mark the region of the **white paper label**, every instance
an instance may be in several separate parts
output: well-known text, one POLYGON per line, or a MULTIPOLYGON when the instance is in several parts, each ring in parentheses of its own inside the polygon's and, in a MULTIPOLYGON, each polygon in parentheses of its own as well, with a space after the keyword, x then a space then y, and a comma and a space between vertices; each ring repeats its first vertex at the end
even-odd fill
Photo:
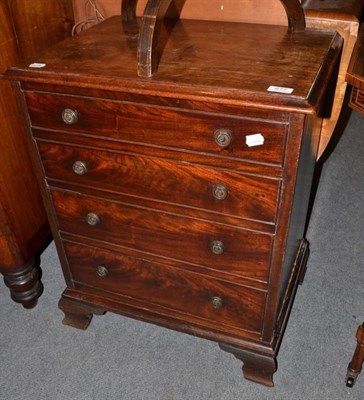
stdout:
POLYGON ((42 68, 46 66, 46 64, 42 63, 33 63, 28 66, 31 68, 42 68))
POLYGON ((256 133, 258 134, 247 135, 246 138, 246 145, 249 147, 259 146, 264 144, 264 136, 260 133, 256 133))
POLYGON ((272 92, 280 93, 285 94, 290 94, 295 90, 292 88, 283 87, 275 86, 270 86, 267 90, 267 91, 272 92))

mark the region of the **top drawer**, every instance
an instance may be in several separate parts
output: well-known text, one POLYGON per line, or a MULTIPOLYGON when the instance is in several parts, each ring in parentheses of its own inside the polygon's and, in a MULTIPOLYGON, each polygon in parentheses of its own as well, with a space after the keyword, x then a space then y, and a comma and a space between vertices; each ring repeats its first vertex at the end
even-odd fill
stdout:
POLYGON ((25 93, 32 126, 96 135, 118 140, 154 145, 169 148, 174 148, 209 153, 216 155, 282 165, 287 125, 269 121, 198 112, 108 100, 65 95, 30 92, 25 93), (260 133, 264 138, 264 144, 249 147, 246 143, 246 137, 260 133))

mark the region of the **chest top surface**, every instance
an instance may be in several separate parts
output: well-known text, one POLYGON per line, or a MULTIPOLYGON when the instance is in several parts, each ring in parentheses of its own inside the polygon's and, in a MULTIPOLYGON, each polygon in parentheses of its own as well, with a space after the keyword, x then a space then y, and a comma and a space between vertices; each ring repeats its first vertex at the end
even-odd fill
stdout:
POLYGON ((277 107, 297 107, 308 112, 312 111, 317 105, 320 94, 327 84, 326 79, 333 67, 341 46, 341 38, 335 33, 309 30, 299 33, 289 33, 285 27, 264 25, 188 20, 166 20, 160 36, 160 59, 158 73, 151 78, 140 78, 137 74, 137 35, 129 35, 124 32, 120 17, 112 17, 100 24, 45 51, 36 58, 28 60, 7 72, 9 78, 16 80, 123 91, 151 94, 178 96, 198 95, 207 98, 218 98, 223 101, 273 104, 277 107), (267 90, 271 86, 293 89, 292 93, 272 93, 267 90), (29 67, 34 62, 46 65, 41 68, 29 67))

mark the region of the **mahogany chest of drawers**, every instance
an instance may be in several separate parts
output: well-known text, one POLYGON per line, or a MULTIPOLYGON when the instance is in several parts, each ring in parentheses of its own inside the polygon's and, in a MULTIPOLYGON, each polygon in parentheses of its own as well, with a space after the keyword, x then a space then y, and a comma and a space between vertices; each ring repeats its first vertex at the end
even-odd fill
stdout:
POLYGON ((137 36, 123 30, 120 17, 113 17, 71 39, 65 41, 25 64, 8 70, 7 77, 13 80, 29 131, 29 141, 67 285, 59 304, 65 315, 64 323, 86 329, 93 315, 111 311, 216 341, 223 349, 243 360, 245 378, 273 386, 272 376, 276 369, 276 355, 298 282, 303 273, 308 251, 304 230, 308 202, 327 89, 334 74, 342 43, 341 38, 333 33, 312 31, 293 33, 282 27, 194 21, 179 21, 161 28, 160 43, 165 43, 157 73, 151 78, 137 76, 137 36))

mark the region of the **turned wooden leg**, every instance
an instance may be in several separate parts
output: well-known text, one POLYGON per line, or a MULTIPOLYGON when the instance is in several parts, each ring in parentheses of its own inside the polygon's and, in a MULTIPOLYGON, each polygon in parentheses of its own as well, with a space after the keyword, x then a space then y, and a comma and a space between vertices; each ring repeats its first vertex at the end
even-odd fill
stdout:
POLYGON ((356 349, 351 362, 348 367, 346 378, 346 386, 353 387, 357 378, 361 371, 364 358, 364 322, 358 329, 356 335, 357 340, 357 344, 356 349))
POLYGON ((245 379, 270 387, 274 387, 273 376, 277 369, 277 363, 275 357, 268 356, 254 353, 234 347, 229 345, 223 344, 219 344, 220 348, 225 351, 231 353, 244 364, 242 368, 245 379))
POLYGON ((33 308, 37 303, 38 299, 43 291, 43 286, 40 280, 41 276, 41 271, 39 265, 39 259, 32 258, 26 265, 14 272, 4 273, 4 281, 6 285, 10 290, 11 298, 16 302, 22 304, 24 308, 29 309, 33 308))
POLYGON ((67 325, 83 330, 87 329, 94 315, 101 315, 105 314, 105 310, 83 304, 73 300, 66 298, 62 297, 59 302, 59 308, 64 312, 65 316, 63 320, 63 324, 67 325))

